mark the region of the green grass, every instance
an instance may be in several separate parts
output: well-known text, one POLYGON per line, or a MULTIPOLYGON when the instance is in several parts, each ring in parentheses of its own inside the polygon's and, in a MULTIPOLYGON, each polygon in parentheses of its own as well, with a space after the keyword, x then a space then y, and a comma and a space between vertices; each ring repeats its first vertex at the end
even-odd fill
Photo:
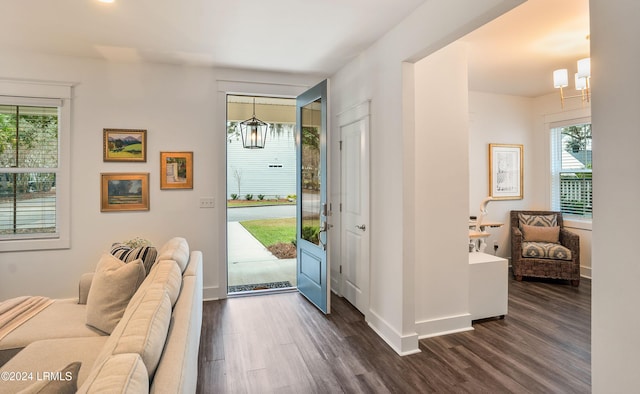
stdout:
POLYGON ((114 151, 110 150, 107 155, 112 158, 142 158, 142 144, 132 144, 127 146, 123 150, 119 151, 114 151))
POLYGON ((228 200, 227 207, 249 207, 253 206, 276 205, 295 205, 296 203, 295 201, 291 202, 284 200, 266 200, 268 199, 262 200, 255 199, 250 201, 244 200, 228 200))
POLYGON ((256 220, 244 221, 240 222, 252 235, 266 247, 268 247, 279 242, 290 243, 296 238, 296 218, 285 218, 283 219, 276 219, 256 220))

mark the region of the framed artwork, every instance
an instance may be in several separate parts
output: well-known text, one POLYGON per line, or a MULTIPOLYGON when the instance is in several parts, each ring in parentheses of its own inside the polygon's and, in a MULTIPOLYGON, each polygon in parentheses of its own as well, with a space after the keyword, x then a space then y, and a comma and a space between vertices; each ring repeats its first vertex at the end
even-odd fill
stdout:
POLYGON ((103 129, 103 162, 146 162, 146 151, 147 147, 146 130, 116 129, 103 129))
POLYGON ((523 199, 523 145, 513 144, 489 144, 489 195, 494 199, 498 200, 519 199, 523 199))
POLYGON ((193 152, 160 152, 161 178, 161 189, 193 189, 193 152))
POLYGON ((101 212, 130 211, 147 211, 150 209, 149 200, 149 173, 101 173, 101 212))

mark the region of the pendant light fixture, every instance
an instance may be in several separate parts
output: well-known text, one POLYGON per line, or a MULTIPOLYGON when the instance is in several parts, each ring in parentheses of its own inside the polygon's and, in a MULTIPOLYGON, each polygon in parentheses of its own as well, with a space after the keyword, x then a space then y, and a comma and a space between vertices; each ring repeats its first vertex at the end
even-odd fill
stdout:
POLYGON ((581 93, 578 95, 566 96, 564 93, 563 88, 568 86, 569 82, 568 73, 568 69, 558 69, 553 72, 553 79, 554 87, 560 90, 561 107, 564 108, 565 100, 571 98, 580 98, 583 104, 590 101, 590 87, 591 67, 590 58, 585 58, 577 61, 577 72, 574 79, 575 83, 575 89, 581 93))
POLYGON ((251 118, 244 121, 239 124, 241 134, 244 148, 249 149, 260 149, 264 148, 269 124, 258 119, 255 115, 255 98, 253 98, 253 115, 251 118))

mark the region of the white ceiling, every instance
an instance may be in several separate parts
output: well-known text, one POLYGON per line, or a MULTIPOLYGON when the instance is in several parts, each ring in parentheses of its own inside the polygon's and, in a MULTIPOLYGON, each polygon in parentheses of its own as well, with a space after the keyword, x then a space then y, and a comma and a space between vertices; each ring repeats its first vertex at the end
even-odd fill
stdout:
MULTIPOLYGON (((589 23, 588 0, 529 0, 514 9, 466 36, 461 40, 469 44, 469 84, 471 90, 535 97, 554 92, 552 74, 553 70, 566 67, 571 75, 576 72, 576 60, 589 56, 589 23)), ((568 89, 574 89, 571 81, 568 89)))
MULTIPOLYGON (((3 32, 0 36, 0 48, 44 53, 107 59, 111 61, 136 62, 141 61, 223 67, 330 75, 356 56, 422 4, 425 0, 172 0, 117 0, 111 5, 92 0, 2 0, 3 32)), ((470 89, 535 97, 551 91, 551 71, 564 66, 575 70, 575 59, 588 56, 588 0, 529 0, 522 5, 464 38, 470 49, 470 89)))
POLYGON ((3 32, 0 36, 0 48, 9 47, 31 51, 89 57, 101 57, 115 61, 148 61, 181 64, 210 65, 214 66, 330 75, 374 42, 418 7, 425 0, 157 0, 117 0, 112 4, 101 3, 96 0, 2 0, 3 32))

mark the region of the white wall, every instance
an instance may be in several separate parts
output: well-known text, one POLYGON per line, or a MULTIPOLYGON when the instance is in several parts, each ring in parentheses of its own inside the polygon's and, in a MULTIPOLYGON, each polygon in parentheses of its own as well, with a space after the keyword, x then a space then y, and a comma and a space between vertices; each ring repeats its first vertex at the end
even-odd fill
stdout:
MULTIPOLYGON (((404 21, 332 77, 331 112, 337 114, 354 105, 371 99, 371 236, 370 312, 366 313, 369 324, 400 354, 417 351, 416 306, 424 301, 415 299, 414 287, 415 265, 411 246, 405 241, 414 229, 412 221, 407 219, 413 212, 410 202, 414 187, 406 183, 407 177, 405 139, 413 134, 412 115, 403 112, 403 105, 408 99, 412 102, 413 92, 403 88, 406 82, 403 61, 414 62, 442 47, 520 3, 513 0, 485 0, 472 2, 460 0, 432 0, 425 3, 404 21)), ((469 183, 465 173, 459 181, 464 189, 469 183)), ((333 130, 339 130, 337 119, 332 118, 331 125, 333 130)), ((459 158, 466 161, 466 152, 459 158)), ((463 225, 460 231, 467 233, 463 225)))
POLYGON ((638 119, 640 100, 638 93, 637 73, 640 68, 640 48, 635 39, 640 36, 640 3, 634 0, 590 0, 591 30, 592 85, 593 89, 592 113, 594 181, 592 316, 592 381, 594 393, 624 393, 637 392, 640 385, 640 359, 637 354, 640 347, 640 314, 637 310, 637 304, 640 299, 640 269, 638 249, 638 224, 640 220, 640 211, 637 206, 640 193, 640 167, 638 119))
POLYGON ((468 280, 469 276, 467 218, 466 208, 469 204, 469 184, 462 181, 469 178, 469 147, 467 57, 467 45, 460 43, 454 43, 414 64, 415 88, 415 139, 405 148, 414 150, 413 208, 413 242, 411 246, 415 257, 415 273, 416 325, 416 330, 421 338, 471 329, 471 317, 469 313, 469 295, 468 280))
POLYGON ((5 253, 0 254, 0 300, 19 295, 34 294, 56 297, 72 297, 77 295, 77 283, 81 274, 93 270, 102 252, 108 251, 111 243, 139 236, 148 239, 159 246, 171 237, 182 236, 188 240, 192 249, 202 251, 204 255, 204 284, 206 297, 217 297, 226 294, 225 263, 225 155, 226 137, 224 95, 219 92, 219 81, 249 81, 235 84, 239 91, 264 84, 265 80, 279 86, 280 91, 287 84, 294 85, 297 92, 318 78, 280 74, 265 74, 205 68, 142 64, 119 64, 98 60, 3 52, 0 67, 0 78, 75 82, 72 112, 71 173, 72 181, 71 248, 66 250, 5 253), (150 172, 150 212, 100 213, 100 172, 150 172), (102 158, 102 128, 131 128, 148 130, 147 163, 103 163, 102 158), (194 151, 194 190, 159 190, 159 151, 194 151), (216 207, 212 209, 199 209, 199 198, 210 196, 216 197, 216 207))
POLYGON ((470 121, 469 136, 469 162, 470 174, 469 181, 470 187, 469 216, 480 216, 480 204, 489 194, 488 145, 492 143, 507 144, 523 144, 524 169, 523 200, 497 200, 489 202, 486 207, 487 215, 483 220, 504 223, 503 227, 487 229, 492 234, 487 239, 486 253, 493 253, 494 242, 498 242, 498 255, 502 257, 510 257, 509 212, 513 210, 532 209, 546 209, 545 191, 538 186, 545 170, 540 157, 545 155, 533 133, 532 99, 523 97, 477 92, 469 92, 470 121))

